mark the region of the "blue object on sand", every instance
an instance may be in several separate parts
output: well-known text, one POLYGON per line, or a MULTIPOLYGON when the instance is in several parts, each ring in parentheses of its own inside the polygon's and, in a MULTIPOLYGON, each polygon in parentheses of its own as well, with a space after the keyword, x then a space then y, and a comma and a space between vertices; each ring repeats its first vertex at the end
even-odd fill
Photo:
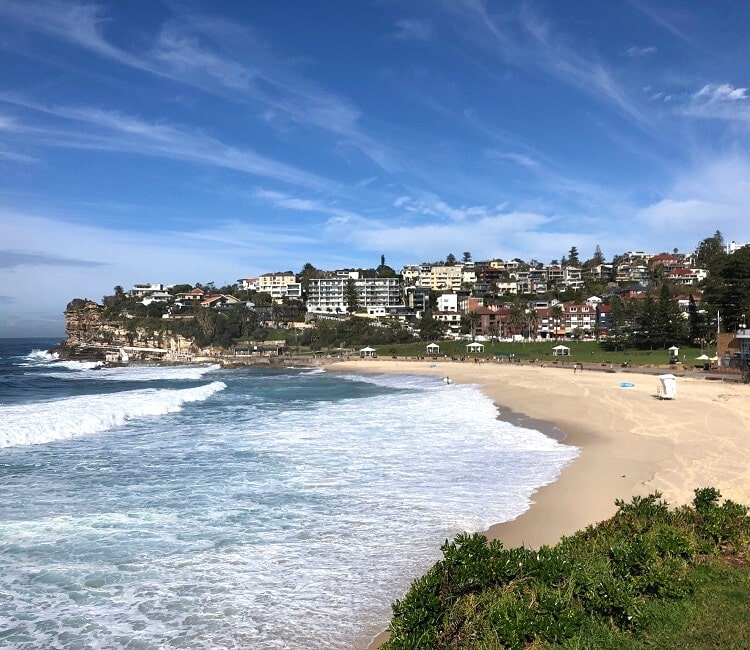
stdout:
POLYGON ((436 364, 431 364, 430 363, 429 368, 435 368, 436 366, 436 364))
POLYGON ((635 386, 635 384, 630 382, 621 382, 620 385, 620 387, 626 388, 630 388, 635 386))

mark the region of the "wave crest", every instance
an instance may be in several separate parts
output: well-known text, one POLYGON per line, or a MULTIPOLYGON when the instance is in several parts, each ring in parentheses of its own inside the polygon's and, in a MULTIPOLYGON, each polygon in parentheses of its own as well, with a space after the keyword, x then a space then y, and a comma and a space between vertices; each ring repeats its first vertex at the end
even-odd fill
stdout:
POLYGON ((14 446, 41 444, 109 430, 141 417, 166 415, 181 410, 185 403, 203 401, 227 387, 223 382, 215 381, 205 385, 184 389, 144 389, 112 394, 78 396, 47 402, 0 407, 0 448, 14 446))

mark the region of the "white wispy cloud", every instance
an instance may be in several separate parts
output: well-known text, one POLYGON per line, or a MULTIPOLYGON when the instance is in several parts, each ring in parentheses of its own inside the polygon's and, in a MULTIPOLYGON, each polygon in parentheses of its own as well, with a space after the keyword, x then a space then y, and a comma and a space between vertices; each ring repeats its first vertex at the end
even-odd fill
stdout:
POLYGON ((631 5, 649 18, 656 24, 663 28, 673 35, 687 43, 692 43, 692 39, 690 38, 681 24, 685 23, 689 12, 685 9, 669 9, 661 7, 657 8, 653 6, 649 0, 630 0, 631 5))
POLYGON ((748 95, 748 88, 731 86, 731 84, 721 83, 723 84, 706 84, 691 96, 689 102, 678 110, 684 114, 695 117, 745 121, 750 120, 750 95, 748 95))
POLYGON ((666 234, 675 240, 675 245, 689 249, 719 228, 729 240, 750 241, 750 222, 747 218, 747 207, 750 203, 750 159, 738 154, 728 154, 699 165, 680 174, 671 186, 664 191, 662 198, 636 212, 636 221, 661 240, 666 234))
POLYGON ((535 69, 568 84, 593 97, 613 104, 625 114, 639 124, 648 124, 649 120, 636 105, 603 62, 596 57, 595 52, 580 53, 566 41, 562 35, 556 33, 552 24, 547 20, 533 12, 529 5, 524 4, 518 12, 507 10, 499 15, 491 14, 482 0, 449 0, 440 5, 452 16, 450 27, 457 29, 463 41, 473 48, 478 47, 497 54, 506 62, 521 69, 535 69))
POLYGON ((434 26, 432 22, 426 19, 407 18, 396 21, 397 32, 395 37, 409 40, 430 41, 433 35, 434 26))
POLYGON ((5 149, 0 148, 0 159, 7 160, 16 163, 37 163, 41 161, 38 158, 28 155, 5 149))
POLYGON ((17 105, 45 115, 84 125, 86 129, 40 127, 27 134, 42 144, 65 147, 109 150, 141 154, 230 169, 291 184, 317 188, 333 187, 333 183, 323 178, 261 155, 251 150, 231 145, 197 131, 163 122, 148 121, 117 111, 83 106, 51 106, 32 101, 14 94, 0 93, 0 101, 17 105))
POLYGON ((455 207, 450 205, 445 201, 437 197, 431 196, 426 196, 425 198, 417 199, 409 197, 399 197, 394 203, 394 207, 402 209, 410 213, 433 217, 442 217, 457 221, 462 221, 486 216, 489 212, 487 206, 465 206, 455 207))
POLYGON ((748 99, 748 88, 743 88, 735 87, 729 84, 705 84, 699 91, 694 94, 693 98, 697 100, 704 100, 712 103, 716 103, 726 101, 738 101, 748 99))
POLYGON ((107 263, 82 259, 77 259, 55 254, 6 250, 0 250, 0 269, 9 269, 33 266, 72 267, 93 268, 105 266, 107 263))
POLYGON ((631 46, 625 50, 625 54, 631 57, 641 57, 657 53, 657 48, 654 46, 631 46))
POLYGON ((526 154, 514 152, 509 152, 494 150, 487 150, 487 156, 492 159, 507 160, 525 168, 535 170, 539 169, 540 165, 539 161, 526 154))
POLYGON ((121 64, 221 96, 227 101, 259 103, 263 108, 257 112, 267 117, 283 115, 297 124, 311 126, 347 138, 349 142, 385 170, 392 172, 400 169, 395 152, 364 132, 360 125, 361 112, 351 101, 321 87, 296 69, 295 65, 254 38, 247 29, 208 15, 188 15, 166 22, 151 43, 146 43, 137 51, 128 51, 113 44, 107 37, 108 18, 102 7, 50 0, 40 0, 32 4, 8 0, 0 5, 0 13, 23 27, 79 47, 121 64), (242 62, 226 53, 220 45, 228 39, 244 55, 242 62))

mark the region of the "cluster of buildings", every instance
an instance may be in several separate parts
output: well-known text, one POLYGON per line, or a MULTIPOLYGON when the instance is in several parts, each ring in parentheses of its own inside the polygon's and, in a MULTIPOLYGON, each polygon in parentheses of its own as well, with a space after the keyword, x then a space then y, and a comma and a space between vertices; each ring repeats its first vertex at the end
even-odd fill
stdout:
MULTIPOLYGON (((641 251, 631 251, 617 257, 610 263, 594 259, 585 264, 525 262, 521 260, 406 265, 399 275, 348 269, 318 273, 316 277, 301 277, 290 271, 266 273, 257 277, 239 279, 236 284, 237 291, 265 293, 277 304, 303 304, 309 318, 345 318, 355 305, 357 314, 374 318, 384 317, 410 321, 418 320, 427 309, 441 323, 446 334, 458 335, 468 324, 471 336, 549 338, 584 338, 608 334, 610 310, 603 299, 612 294, 630 298, 646 293, 649 282, 661 279, 683 287, 698 301, 700 295, 693 289, 707 277, 707 271, 696 266, 696 254, 666 253, 652 254, 641 251), (602 294, 577 301, 566 298, 583 289, 591 279, 608 288, 602 294), (517 296, 523 296, 525 308, 519 313, 517 296)), ((199 286, 187 292, 173 293, 163 284, 135 284, 129 293, 145 304, 165 303, 169 305, 165 318, 190 304, 220 310, 242 301, 236 295, 209 293, 199 286)), ((689 298, 685 295, 677 299, 683 313, 688 312, 689 298)), ((733 241, 726 249, 730 254, 741 247, 733 241)))

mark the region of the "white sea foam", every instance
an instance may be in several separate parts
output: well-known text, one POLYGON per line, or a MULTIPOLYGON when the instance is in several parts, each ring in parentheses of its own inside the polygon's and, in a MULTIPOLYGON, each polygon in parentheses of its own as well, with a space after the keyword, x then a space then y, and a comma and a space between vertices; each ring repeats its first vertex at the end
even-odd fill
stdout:
POLYGON ((23 358, 24 362, 20 365, 39 365, 46 364, 59 359, 59 355, 56 353, 52 353, 47 350, 35 349, 23 358))
POLYGON ((21 366, 48 366, 61 368, 65 368, 69 370, 86 370, 98 368, 102 366, 104 362, 98 361, 81 361, 69 360, 63 361, 59 360, 59 355, 55 352, 51 352, 47 350, 34 349, 29 354, 22 358, 21 366))
POLYGON ((201 380, 207 373, 221 369, 218 364, 205 365, 155 366, 135 366, 104 368, 99 368, 101 364, 87 367, 67 366, 67 363, 75 364, 80 362, 57 362, 50 365, 51 369, 60 366, 69 367, 73 370, 79 370, 83 372, 58 372, 39 373, 45 376, 68 380, 133 381, 131 382, 169 380, 201 380))
POLYGON ((145 389, 118 393, 70 397, 53 401, 7 406, 0 406, 0 448, 10 446, 40 444, 108 430, 121 425, 132 419, 147 416, 158 416, 179 411, 185 403, 205 400, 215 393, 225 388, 226 384, 216 381, 202 386, 185 389, 145 389))
MULTIPOLYGON (((0 616, 15 623, 5 642, 19 648, 77 646, 110 647, 254 648, 260 650, 362 647, 387 622, 391 603, 438 558, 440 542, 462 530, 481 530, 491 523, 514 518, 527 508, 534 490, 553 479, 577 452, 538 433, 498 420, 493 402, 474 385, 445 385, 438 378, 350 376, 348 385, 326 376, 282 374, 260 379, 239 373, 229 380, 230 388, 172 427, 153 422, 159 436, 108 437, 105 451, 96 445, 60 446, 52 456, 43 448, 23 449, 23 474, 3 485, 9 495, 0 512, 0 553, 9 568, 0 571, 7 598, 0 605, 0 616), (325 398, 300 398, 313 390, 325 398)), ((104 397, 105 403, 133 392, 148 401, 159 391, 138 390, 104 397)))

